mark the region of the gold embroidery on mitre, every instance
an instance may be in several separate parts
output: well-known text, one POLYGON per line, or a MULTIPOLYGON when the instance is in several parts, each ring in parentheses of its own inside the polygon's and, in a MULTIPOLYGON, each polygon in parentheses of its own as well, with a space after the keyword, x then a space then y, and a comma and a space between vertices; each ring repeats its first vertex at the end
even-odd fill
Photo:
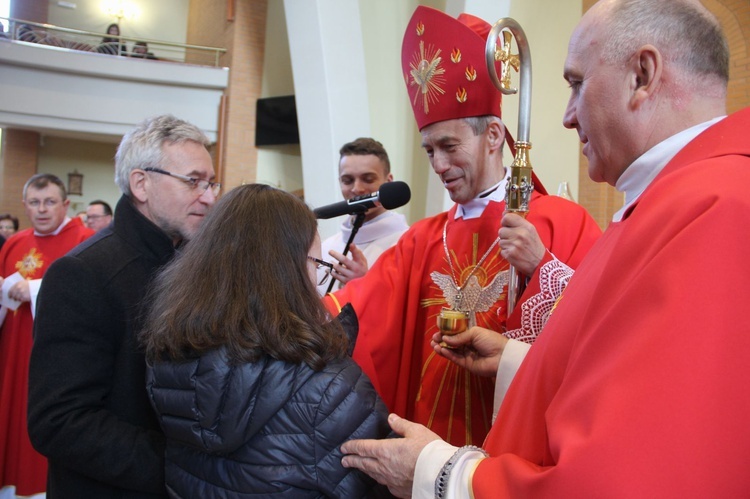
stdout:
POLYGON ((456 98, 459 103, 463 103, 466 102, 467 98, 467 93, 464 87, 459 87, 456 93, 456 98))
POLYGON ((458 48, 454 48, 452 52, 451 53, 451 60, 453 63, 457 63, 461 61, 461 52, 458 48))
POLYGON ((421 21, 417 24, 416 28, 416 32, 417 36, 422 36, 424 33, 424 25, 421 21))
POLYGON ((469 81, 473 81, 477 78, 477 73, 475 69, 472 65, 468 65, 466 69, 465 70, 465 75, 467 80, 469 81))
POLYGON ((41 253, 37 253, 36 248, 31 248, 29 252, 19 261, 14 265, 16 269, 22 277, 27 278, 35 273, 36 269, 40 268, 44 265, 43 256, 41 253))
POLYGON ((417 86, 412 105, 416 106, 419 97, 421 93, 422 108, 425 114, 429 114, 429 107, 430 103, 437 103, 439 95, 446 93, 441 85, 445 83, 444 73, 445 69, 441 67, 442 58, 440 57, 441 49, 436 49, 431 45, 425 50, 424 41, 420 41, 419 47, 419 51, 415 53, 410 64, 411 85, 417 86))

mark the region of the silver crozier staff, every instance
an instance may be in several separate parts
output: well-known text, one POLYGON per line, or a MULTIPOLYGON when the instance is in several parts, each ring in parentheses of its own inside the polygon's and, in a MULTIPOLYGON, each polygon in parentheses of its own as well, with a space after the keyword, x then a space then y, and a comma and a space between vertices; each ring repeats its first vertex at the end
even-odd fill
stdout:
MULTIPOLYGON (((510 178, 506 188, 506 211, 525 216, 528 212, 533 189, 532 170, 528 152, 531 147, 529 140, 529 128, 531 104, 531 59, 528 41, 523 30, 513 18, 502 18, 493 25, 487 40, 485 54, 490 78, 499 91, 506 95, 519 93, 519 107, 517 139, 514 144, 512 140, 507 140, 515 159, 510 167, 510 178), (510 87, 511 67, 520 73, 520 89, 510 87), (519 51, 518 55, 511 55, 511 33, 515 40, 519 51), (502 79, 497 76, 496 61, 502 62, 502 79), (501 33, 503 37, 503 45, 498 49, 497 42, 501 33)), ((511 314, 519 297, 523 290, 517 269, 511 265, 508 289, 508 305, 507 316, 511 314)))

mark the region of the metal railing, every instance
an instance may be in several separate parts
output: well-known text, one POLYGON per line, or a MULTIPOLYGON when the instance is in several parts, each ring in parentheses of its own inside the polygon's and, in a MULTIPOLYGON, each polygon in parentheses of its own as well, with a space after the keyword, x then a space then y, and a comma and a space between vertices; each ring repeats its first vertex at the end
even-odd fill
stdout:
POLYGON ((220 58, 227 50, 222 48, 176 43, 151 39, 118 36, 75 29, 11 18, 0 17, 0 21, 8 27, 0 36, 12 40, 80 51, 94 52, 118 56, 186 63, 200 65, 219 67, 220 58))

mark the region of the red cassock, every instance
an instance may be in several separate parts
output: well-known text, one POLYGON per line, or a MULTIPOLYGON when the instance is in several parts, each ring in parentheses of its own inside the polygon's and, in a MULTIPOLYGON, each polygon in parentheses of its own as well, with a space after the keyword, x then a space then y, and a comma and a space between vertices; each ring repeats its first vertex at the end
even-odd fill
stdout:
POLYGON ((717 123, 685 147, 656 178, 621 222, 612 223, 570 281, 540 338, 531 349, 509 389, 496 422, 484 445, 492 457, 481 461, 473 477, 473 497, 749 497, 748 457, 750 453, 750 322, 745 287, 750 281, 750 139, 750 112, 748 108, 717 123))
MULTIPOLYGON (((33 321, 29 302, 23 302, 16 311, 9 310, 0 331, 0 486, 15 485, 17 495, 29 495, 46 491, 47 460, 33 449, 29 440, 27 426, 28 371, 32 342, 33 321)), ((75 217, 57 235, 40 237, 34 235, 33 229, 25 229, 7 240, 0 251, 0 271, 5 278, 17 272, 28 280, 41 279, 50 264, 95 232, 83 226, 80 219, 75 217)))
MULTIPOLYGON (((431 338, 437 331, 436 319, 442 307, 448 307, 450 296, 455 294, 454 284, 469 281, 463 292, 473 305, 472 320, 479 326, 500 332, 506 331, 507 285, 508 262, 501 257, 499 247, 495 246, 478 268, 474 268, 496 239, 506 203, 491 201, 480 218, 454 220, 455 205, 450 211, 418 222, 403 235, 396 246, 385 252, 363 278, 348 283, 342 290, 325 298, 327 306, 334 314, 347 302, 352 303, 360 322, 360 330, 353 356, 372 381, 391 411, 427 426, 448 441, 457 445, 481 444, 491 426, 494 380, 475 376, 434 353, 430 345, 431 338), (453 271, 447 259, 443 239, 444 228, 453 271)), ((575 268, 602 232, 583 208, 561 198, 533 193, 528 220, 535 225, 543 243, 560 260, 575 268)), ((520 327, 520 312, 522 301, 537 292, 536 276, 532 276, 531 283, 514 310, 508 329, 520 327)))

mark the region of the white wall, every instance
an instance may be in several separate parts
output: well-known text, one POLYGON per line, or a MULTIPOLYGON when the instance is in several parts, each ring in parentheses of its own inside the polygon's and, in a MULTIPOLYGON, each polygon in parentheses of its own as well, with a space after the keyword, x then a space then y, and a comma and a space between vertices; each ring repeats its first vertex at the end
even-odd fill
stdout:
MULTIPOLYGON (((530 129, 530 139, 532 146, 530 153, 530 161, 539 178, 551 194, 556 194, 560 182, 568 181, 574 198, 578 199, 579 140, 576 132, 563 128, 562 121, 570 90, 562 76, 569 38, 583 11, 580 0, 517 0, 511 2, 510 16, 517 20, 522 27, 528 39, 532 58, 532 89, 530 129)), ((517 136, 518 97, 508 95, 504 100, 503 117, 512 133, 517 136)))
POLYGON ((3 66, 0 81, 0 124, 20 128, 58 130, 115 136, 117 140, 137 123, 150 116, 171 113, 200 127, 214 141, 218 132, 218 112, 221 97, 228 80, 228 69, 144 60, 42 46, 37 44, 0 40, 0 62, 3 66))
MULTIPOLYGON (((365 43, 366 70, 369 90, 372 136, 381 142, 389 153, 394 179, 406 181, 413 194, 410 203, 396 211, 403 213, 412 224, 426 215, 429 182, 435 178, 425 154, 421 149, 421 138, 415 123, 405 86, 401 66, 401 47, 405 28, 417 5, 424 4, 443 10, 445 1, 383 0, 376 2, 360 0, 362 29, 365 43)), ((437 189, 440 193, 444 190, 438 182, 437 189)))
MULTIPOLYGON (((360 0, 359 5, 364 50, 366 81, 371 130, 370 135, 383 143, 390 156, 394 178, 408 182, 413 190, 412 202, 399 210, 413 221, 423 218, 427 173, 431 171, 425 155, 419 147, 419 137, 403 85, 400 62, 400 54, 403 29, 419 2, 415 0, 360 0)), ((288 36, 282 2, 270 1, 268 8, 262 97, 294 94, 288 36)), ((290 191, 302 188, 302 159, 297 146, 259 147, 257 181, 269 183, 290 191)), ((422 2, 440 9, 444 7, 444 0, 422 2)), ((337 185, 335 198, 329 202, 337 202, 340 198, 337 185)), ((335 159, 330 162, 330 169, 335 170, 337 165, 335 159)), ((356 133, 345 140, 354 140, 356 133)))
MULTIPOLYGON (((291 64, 287 30, 284 12, 284 3, 279 0, 273 0, 268 2, 266 35, 262 87, 261 97, 274 97, 294 94, 294 83, 291 73, 291 64)), ((302 163, 299 143, 280 146, 263 146, 258 148, 256 182, 269 184, 290 192, 303 189, 302 163)))

